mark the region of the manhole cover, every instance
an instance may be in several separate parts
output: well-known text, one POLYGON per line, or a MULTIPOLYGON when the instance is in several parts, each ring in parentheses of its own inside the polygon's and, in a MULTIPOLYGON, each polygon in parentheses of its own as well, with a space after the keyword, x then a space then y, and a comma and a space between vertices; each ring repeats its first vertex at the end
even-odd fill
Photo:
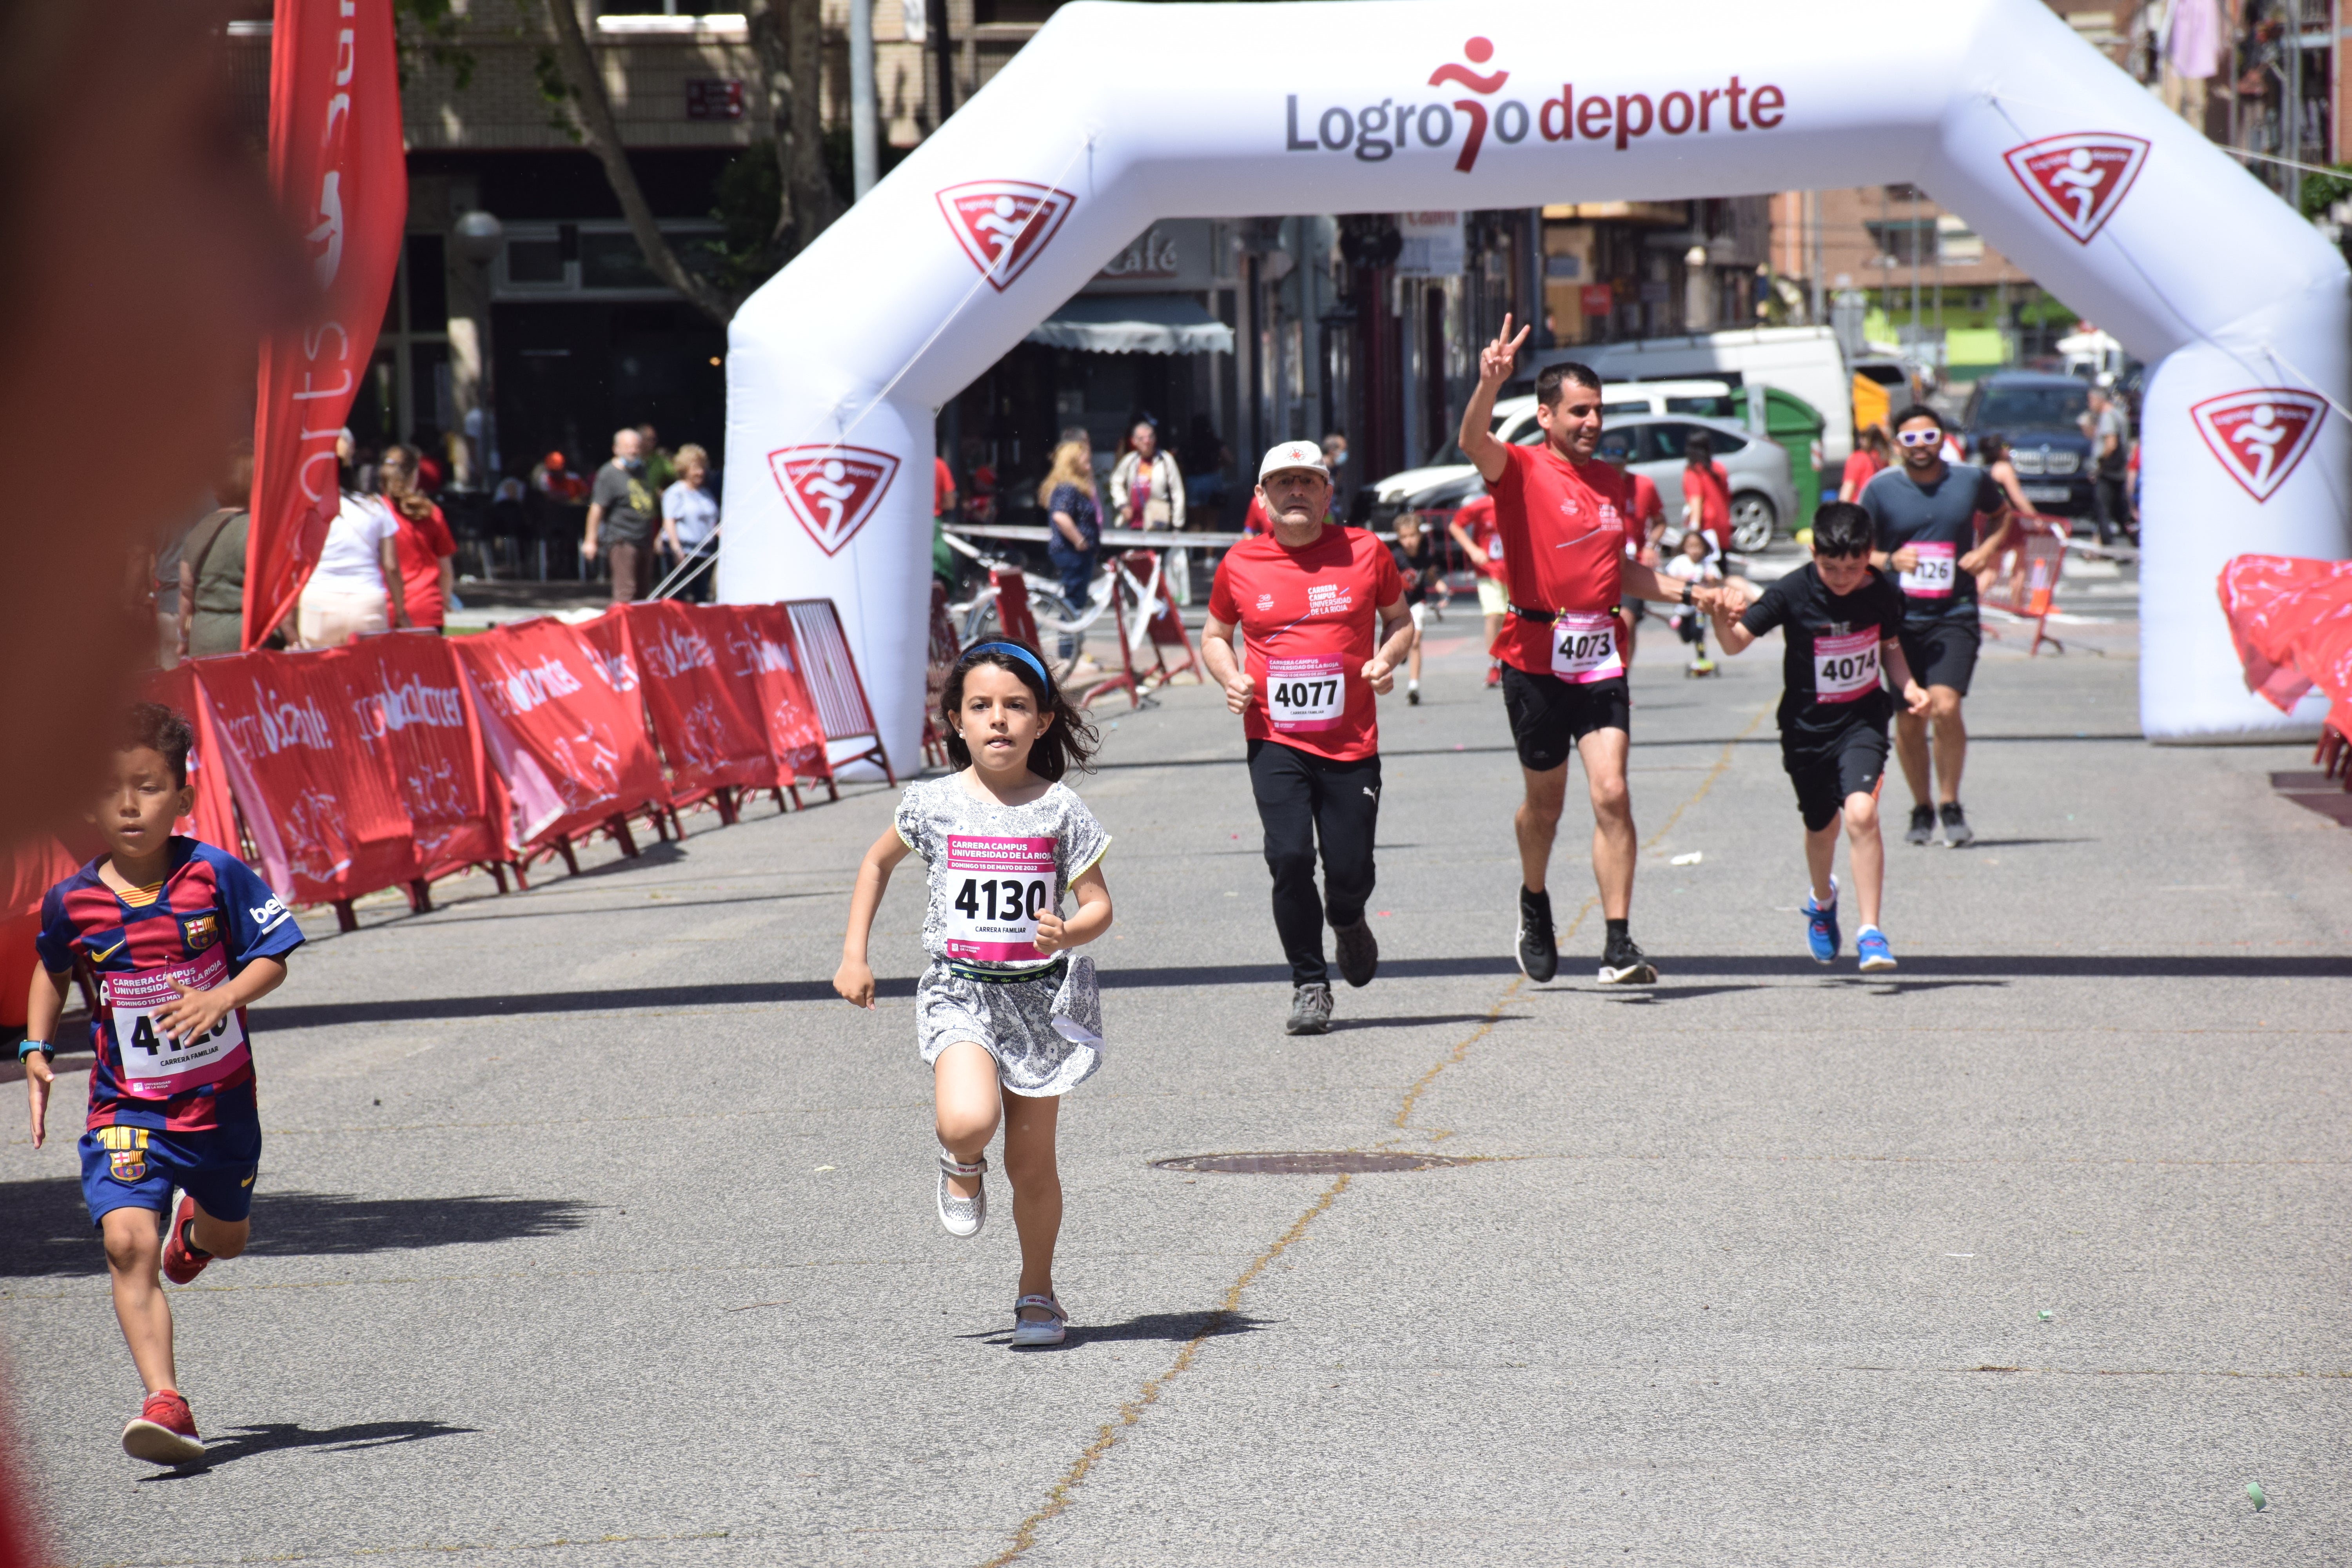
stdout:
POLYGON ((1299 1174, 1413 1171, 1470 1163, 1469 1160, 1423 1152, 1339 1151, 1219 1153, 1171 1158, 1152 1162, 1153 1168, 1191 1173, 1299 1174))

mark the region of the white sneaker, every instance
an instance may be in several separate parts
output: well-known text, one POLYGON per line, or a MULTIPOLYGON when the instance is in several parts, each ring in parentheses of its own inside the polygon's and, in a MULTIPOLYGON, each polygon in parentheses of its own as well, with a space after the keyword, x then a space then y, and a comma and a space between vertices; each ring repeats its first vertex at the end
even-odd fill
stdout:
POLYGON ((940 1174, 937 1188, 937 1212, 943 1228, 950 1235, 965 1239, 978 1235, 984 1224, 987 1210, 984 1185, 969 1199, 956 1195, 948 1184, 950 1177, 983 1176, 988 1167, 985 1156, 971 1163, 960 1163, 943 1151, 939 1157, 940 1174))
POLYGON ((1024 1295, 1016 1300, 1015 1318, 1011 1344, 1015 1348, 1057 1345, 1065 1342, 1067 1314, 1055 1297, 1048 1295, 1024 1295), (1054 1315, 1041 1320, 1031 1320, 1021 1315, 1024 1310, 1031 1307, 1045 1309, 1054 1315))

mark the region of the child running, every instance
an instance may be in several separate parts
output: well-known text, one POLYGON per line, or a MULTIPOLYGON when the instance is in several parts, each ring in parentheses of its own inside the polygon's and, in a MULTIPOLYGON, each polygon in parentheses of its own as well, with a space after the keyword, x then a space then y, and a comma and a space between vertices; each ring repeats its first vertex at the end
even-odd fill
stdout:
POLYGON ((193 733, 185 719, 158 704, 134 706, 90 816, 108 848, 45 894, 20 1063, 26 1068, 34 1146, 43 1145, 52 1083, 53 1037, 77 960, 89 960, 100 981, 87 1127, 79 1142, 83 1194, 109 1260, 115 1311, 147 1394, 140 1415, 124 1428, 122 1447, 132 1458, 173 1467, 202 1461, 205 1451, 176 1375, 172 1313, 157 1276, 187 1285, 212 1261, 245 1251, 261 1141, 245 1007, 285 980, 285 956, 304 941, 299 926, 253 870, 230 854, 171 832, 194 803, 186 771, 193 733))
POLYGON ((1094 729, 1055 686, 1034 649, 1002 639, 967 648, 950 671, 940 700, 949 755, 961 772, 906 786, 892 827, 868 850, 859 870, 835 988, 846 1001, 871 1009, 876 984, 867 959, 868 933, 893 869, 911 851, 929 861, 929 898, 921 940, 930 961, 916 987, 920 1057, 933 1069, 940 1173, 936 1202, 940 1223, 953 1237, 976 1237, 985 1221, 985 1151, 1001 1119, 1022 1259, 1012 1343, 1020 1348, 1062 1343, 1068 1316, 1055 1295, 1051 1268, 1063 1211, 1055 1143, 1059 1099, 1099 1066, 1100 1011, 1091 959, 1066 955, 1108 931, 1114 914, 1099 863, 1110 841, 1084 803, 1061 781, 1073 763, 1083 769, 1097 745, 1094 729), (1064 892, 1075 892, 1077 912, 1063 917, 1064 892))
POLYGON ((1891 971, 1897 965, 1879 922, 1884 867, 1877 800, 1889 752, 1887 728, 1893 704, 1882 680, 1882 668, 1898 686, 1910 713, 1925 712, 1929 696, 1914 679, 1898 641, 1906 607, 1900 589, 1868 562, 1874 537, 1870 515, 1857 504, 1832 501, 1819 507, 1813 529, 1811 564, 1777 579, 1735 620, 1727 605, 1713 613, 1725 654, 1735 657, 1776 626, 1784 631, 1784 688, 1778 713, 1785 768, 1793 782, 1803 822, 1811 889, 1805 907, 1810 953, 1818 963, 1832 963, 1841 949, 1833 853, 1842 815, 1863 923, 1855 946, 1862 972, 1891 971))
MULTIPOLYGON (((1696 584, 1723 582, 1723 573, 1710 557, 1708 536, 1696 528, 1684 532, 1678 552, 1662 568, 1664 575, 1696 584)), ((1691 658, 1685 673, 1694 677, 1714 674, 1716 667, 1706 655, 1705 642, 1706 616, 1696 605, 1675 609, 1670 621, 1682 641, 1691 648, 1691 658)))

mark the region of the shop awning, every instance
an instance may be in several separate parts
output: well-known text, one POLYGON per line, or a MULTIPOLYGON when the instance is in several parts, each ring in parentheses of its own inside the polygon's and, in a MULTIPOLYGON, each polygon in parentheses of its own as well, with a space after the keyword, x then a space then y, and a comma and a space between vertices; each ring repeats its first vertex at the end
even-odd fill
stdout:
POLYGON ((1234 351, 1234 332, 1192 297, 1175 294, 1084 295, 1073 299, 1027 334, 1027 341, 1064 348, 1100 353, 1188 353, 1234 351))

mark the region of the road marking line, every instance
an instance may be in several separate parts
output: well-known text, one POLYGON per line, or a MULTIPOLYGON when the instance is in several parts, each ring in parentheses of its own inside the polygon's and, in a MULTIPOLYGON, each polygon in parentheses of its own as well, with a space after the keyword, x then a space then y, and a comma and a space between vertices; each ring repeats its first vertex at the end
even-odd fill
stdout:
MULTIPOLYGON (((1203 1344, 1238 1308, 1245 1289, 1334 1203, 1350 1184, 1351 1175, 1344 1173, 1267 1248, 1258 1255, 1229 1288, 1210 1323, 1183 1345, 1168 1369, 1142 1384, 1136 1396, 1121 1405, 1117 1420, 1103 1425, 1097 1437, 1049 1490, 1045 1505, 1020 1522, 1007 1549, 982 1563, 979 1568, 1007 1568, 1034 1546, 1042 1527, 1068 1509, 1075 1492, 1102 1458, 1135 1426, 1169 1384, 1192 1365, 1203 1344)), ((1448 1067, 1461 1060, 1470 1047, 1486 1035, 1525 983, 1523 975, 1513 980, 1475 1030, 1454 1047, 1405 1091, 1391 1125, 1402 1131, 1422 1093, 1448 1067)), ((1732 763, 1736 749, 1772 710, 1769 705, 1759 710, 1741 734, 1726 742, 1718 759, 1691 795, 1679 805, 1643 847, 1653 849, 1690 807, 1698 804, 1732 763)), ((1571 937, 1599 901, 1590 898, 1564 933, 1571 937)))

